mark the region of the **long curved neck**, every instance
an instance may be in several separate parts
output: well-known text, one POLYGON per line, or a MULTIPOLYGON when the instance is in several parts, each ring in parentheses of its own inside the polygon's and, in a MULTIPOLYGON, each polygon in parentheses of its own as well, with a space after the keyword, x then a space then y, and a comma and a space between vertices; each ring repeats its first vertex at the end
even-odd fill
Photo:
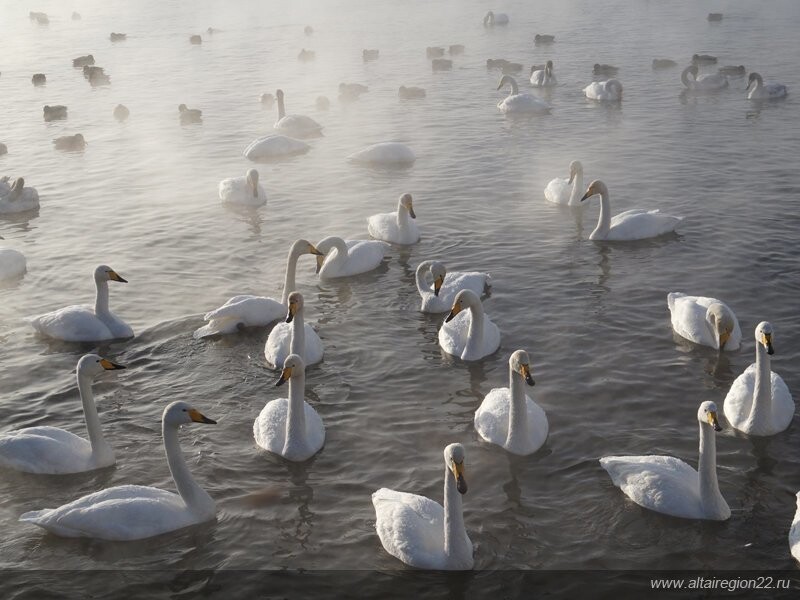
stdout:
POLYGON ((410 214, 407 208, 403 205, 399 203, 397 213, 397 222, 398 228, 401 233, 406 232, 409 228, 411 219, 410 214))
POLYGON ((511 92, 510 90, 509 96, 515 95, 519 94, 519 90, 518 85, 514 79, 508 78, 507 77, 506 81, 511 87, 511 92))
POLYGON ((288 295, 293 291, 295 291, 296 283, 296 270, 299 257, 302 253, 299 249, 294 246, 292 246, 287 258, 284 286, 281 298, 281 303, 288 307, 288 295))
POLYGON ((698 471, 699 477, 700 497, 704 513, 708 516, 720 514, 723 510, 721 504, 727 506, 719 490, 716 468, 716 452, 715 435, 711 425, 700 422, 698 471))
POLYGON ((457 489, 455 478, 450 470, 445 465, 444 500, 444 552, 447 559, 457 559, 471 556, 471 550, 465 547, 466 532, 463 517, 463 511, 461 495, 457 489))
POLYGON ((572 190, 568 204, 571 206, 581 206, 580 198, 582 194, 582 190, 584 189, 583 182, 583 173, 582 169, 578 169, 573 178, 572 190))
POLYGON ((162 427, 164 446, 169 468, 179 494, 189 509, 202 514, 213 513, 215 509, 214 501, 194 480, 184 460, 178 439, 178 427, 164 423, 162 427))
POLYGON ((110 458, 113 459, 113 450, 103 436, 92 389, 92 377, 78 372, 77 377, 78 387, 83 409, 88 435, 92 450, 92 454, 99 463, 110 458))
POLYGON ((756 343, 756 368, 753 401, 752 399, 751 409, 748 420, 751 425, 751 430, 755 433, 768 428, 772 412, 771 370, 770 359, 764 346, 759 342, 756 343))
POLYGON ((425 272, 429 270, 432 261, 425 261, 417 267, 415 278, 417 289, 421 296, 434 293, 433 286, 427 283, 424 276, 425 272))
POLYGON ((524 388, 524 382, 523 377, 510 368, 509 381, 509 387, 511 398, 509 406, 509 420, 506 446, 510 447, 519 441, 525 440, 528 436, 526 394, 524 388))
POLYGON ((692 88, 694 81, 689 79, 689 73, 691 72, 690 68, 686 68, 681 74, 681 80, 684 85, 688 88, 692 88))
POLYGON ((755 85, 755 86, 752 92, 756 94, 759 93, 763 87, 763 79, 761 76, 757 74, 758 75, 754 77, 755 85))
POLYGON ((306 426, 304 400, 305 376, 303 372, 302 374, 292 376, 289 380, 289 396, 288 409, 286 423, 286 433, 284 447, 284 455, 291 448, 299 444, 305 444, 306 426))
POLYGON ((109 301, 108 282, 104 280, 96 280, 96 289, 95 314, 100 317, 110 316, 109 305, 109 301))
POLYGON ((470 322, 467 335, 467 341, 465 349, 465 356, 471 356, 479 353, 482 344, 484 327, 484 313, 482 305, 479 301, 478 303, 469 306, 470 314, 470 322))
POLYGON ((305 358, 305 332, 304 327, 303 308, 297 310, 292 320, 292 334, 290 346, 290 353, 305 358))
POLYGON ((285 108, 283 95, 281 94, 282 95, 278 95, 277 99, 278 111, 278 120, 282 119, 285 115, 285 108))
POLYGON ((596 239, 605 239, 610 231, 610 222, 611 218, 610 209, 610 204, 607 192, 603 191, 600 195, 600 201, 601 207, 597 225, 591 236, 596 239))
POLYGON ((331 241, 331 243, 336 252, 334 256, 329 259, 333 269, 338 271, 343 268, 347 261, 348 257, 348 252, 346 244, 341 238, 337 238, 331 241))

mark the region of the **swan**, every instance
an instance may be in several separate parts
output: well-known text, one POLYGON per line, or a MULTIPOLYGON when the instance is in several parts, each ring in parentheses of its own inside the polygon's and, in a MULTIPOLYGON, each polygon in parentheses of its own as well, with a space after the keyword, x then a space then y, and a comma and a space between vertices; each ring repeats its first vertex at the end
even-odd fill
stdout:
POLYGON ((621 82, 615 78, 603 81, 597 81, 593 82, 583 89, 584 93, 588 99, 599 101, 618 101, 622 100, 623 92, 623 88, 621 82))
POLYGON ((274 125, 274 129, 282 133, 301 138, 316 137, 321 135, 322 126, 311 118, 305 115, 285 115, 284 92, 279 89, 276 92, 278 108, 278 119, 274 125))
POLYGON ((465 451, 461 444, 455 443, 444 447, 445 470, 444 475, 444 506, 424 496, 382 488, 371 494, 376 516, 375 527, 384 549, 390 554, 404 563, 417 568, 440 570, 470 570, 474 565, 473 546, 464 526, 461 496, 467 492, 464 463, 465 451))
POLYGON ((320 241, 317 245, 317 249, 325 256, 317 255, 317 273, 321 279, 353 276, 373 270, 381 263, 389 246, 384 241, 368 240, 351 240, 345 241, 341 238, 336 236, 329 236, 320 241))
POLYGON ((716 469, 716 451, 714 431, 721 431, 717 418, 717 409, 714 402, 706 401, 700 405, 697 415, 700 424, 698 472, 682 460, 669 456, 609 456, 600 458, 600 463, 609 474, 612 480, 629 498, 642 507, 673 516, 691 519, 726 520, 732 515, 730 509, 719 490, 716 469))
POLYGON ((784 97, 787 93, 787 89, 785 85, 778 83, 764 83, 761 75, 756 72, 751 72, 749 76, 746 91, 749 90, 747 100, 775 99, 784 97), (755 87, 750 88, 755 81, 755 87))
POLYGON ((684 69, 681 75, 681 80, 689 92, 700 93, 715 92, 728 87, 729 83, 727 77, 721 73, 707 74, 698 77, 698 67, 695 65, 690 65, 684 69), (689 74, 693 76, 691 80, 689 74))
POLYGON ((0 466, 28 473, 45 474, 68 474, 88 471, 114 465, 115 459, 113 450, 103 435, 92 391, 92 382, 101 373, 107 370, 126 369, 123 365, 116 364, 95 354, 87 354, 79 360, 76 370, 79 394, 81 399, 89 440, 85 439, 63 429, 49 426, 39 426, 20 429, 0 435, 0 466))
POLYGON ((611 217, 609 197, 607 186, 601 180, 593 180, 588 189, 581 199, 583 201, 595 195, 600 195, 601 207, 597 226, 589 236, 591 240, 627 241, 651 238, 671 232, 683 218, 663 214, 658 210, 646 211, 642 209, 632 209, 611 217))
POLYGON ((557 80, 553 72, 553 64, 551 60, 548 60, 544 69, 534 70, 532 67, 530 78, 530 83, 536 87, 551 87, 557 85, 557 80))
MULTIPOLYGON (((14 249, 0 247, 0 281, 4 280, 13 279, 20 277, 26 272, 27 268, 26 258, 22 253, 14 249)), ((0 239, 3 239, 1 235, 0 239)))
POLYGON ((3 192, 0 187, 0 214, 9 214, 27 211, 39 208, 39 195, 37 189, 30 187, 25 187, 25 181, 23 177, 17 177, 9 187, 7 192, 3 192))
POLYGON ((266 360, 269 365, 277 368, 284 363, 289 354, 296 354, 303 357, 305 365, 310 365, 318 363, 322 360, 324 351, 322 342, 317 333, 309 325, 304 323, 304 298, 300 292, 294 291, 288 295, 288 312, 285 322, 278 323, 271 331, 266 342, 264 351, 266 360))
POLYGON ((791 554, 796 560, 800 561, 800 492, 798 492, 796 498, 797 504, 797 508, 789 534, 789 542, 791 554))
POLYGON ((311 147, 306 143, 287 136, 281 135, 273 134, 256 139, 247 146, 243 152, 244 157, 252 161, 266 161, 296 155, 303 154, 309 151, 311 147))
POLYGON ((583 188, 583 167, 580 161, 575 160, 570 163, 569 168, 569 179, 555 178, 549 182, 544 191, 545 198, 552 203, 573 206, 580 206, 580 195, 583 188))
POLYGON ((178 108, 180 120, 182 124, 195 123, 202 123, 202 110, 198 109, 190 109, 184 104, 180 104, 178 108))
POLYGON ((369 234, 375 239, 402 245, 409 245, 417 243, 421 237, 416 223, 411 219, 417 219, 413 207, 413 200, 411 194, 406 193, 399 197, 397 212, 377 214, 371 216, 367 219, 369 234))
POLYGON ((535 383, 532 377, 528 353, 523 350, 516 350, 509 359, 509 388, 494 388, 486 395, 474 416, 474 425, 476 430, 484 440, 497 445, 516 455, 528 455, 538 450, 544 443, 547 437, 549 428, 545 411, 526 395, 523 382, 532 387, 535 383))
POLYGON ((20 521, 35 524, 54 534, 65 537, 85 537, 113 541, 139 540, 215 519, 216 512, 215 502, 193 479, 182 456, 178 438, 178 430, 181 425, 194 423, 217 424, 184 402, 174 402, 165 408, 162 419, 163 437, 167 460, 178 494, 152 487, 133 485, 125 485, 109 488, 90 494, 57 508, 26 512, 20 517, 20 521))
POLYGON ((505 84, 509 84, 511 88, 509 95, 497 104, 498 109, 505 114, 545 113, 551 110, 550 105, 534 95, 525 93, 519 93, 519 89, 516 80, 509 75, 503 75, 499 83, 497 90, 502 89, 505 84))
POLYGON ((405 144, 398 142, 381 142, 369 146, 348 156, 348 160, 352 162, 364 164, 405 166, 413 164, 416 160, 416 156, 411 148, 405 144))
POLYGON ((500 332, 496 325, 485 315, 479 296, 469 289, 463 289, 457 293, 451 309, 438 333, 439 344, 445 352, 459 357, 463 360, 477 360, 495 352, 500 344, 500 332))
POLYGON ((491 27, 497 25, 507 25, 509 22, 509 18, 507 14, 503 13, 495 13, 490 10, 485 16, 483 22, 484 26, 491 27))
POLYGON ((108 280, 127 284, 127 281, 106 265, 99 265, 94 271, 94 279, 96 287, 96 298, 94 307, 83 305, 71 305, 33 318, 30 323, 38 333, 45 336, 70 342, 85 342, 129 338, 133 337, 134 333, 131 327, 111 312, 109 306, 108 280))
POLYGON ((478 296, 486 293, 490 286, 490 277, 489 273, 473 272, 448 272, 443 263, 432 260, 427 260, 419 264, 416 270, 416 285, 421 297, 421 312, 430 313, 440 313, 449 312, 455 300, 457 293, 463 289, 469 289, 478 296), (428 272, 433 276, 433 284, 428 283, 425 277, 428 272))
POLYGON ((726 418, 734 428, 748 434, 760 436, 774 435, 786 429, 792 421, 795 410, 795 405, 788 387, 779 375, 771 371, 769 356, 773 354, 773 328, 769 322, 763 321, 755 328, 756 352, 756 362, 752 364, 740 375, 734 381, 725 399, 723 408, 726 418))
POLYGON ((247 170, 245 176, 223 179, 219 184, 219 197, 223 202, 250 206, 264 206, 267 202, 267 197, 264 188, 259 183, 259 173, 256 169, 252 168, 247 170))
POLYGON ((283 363, 283 371, 275 386, 289 382, 288 398, 275 399, 267 403, 254 422, 253 431, 257 445, 290 461, 300 462, 309 459, 321 449, 325 440, 325 429, 319 414, 304 400, 305 384, 305 364, 301 357, 295 354, 290 354, 283 363))
POLYGON ((741 342, 741 331, 738 320, 732 310, 723 302, 714 298, 695 296, 690 296, 677 292, 672 292, 667 295, 668 306, 671 314, 672 327, 677 334, 697 344, 711 347, 718 350, 733 351, 739 349, 741 342))
POLYGON ((284 286, 280 302, 272 298, 252 295, 240 295, 232 297, 220 307, 204 315, 204 320, 209 322, 194 332, 194 338, 237 332, 241 327, 252 327, 265 326, 285 316, 288 308, 288 294, 295 289, 296 268, 299 257, 305 254, 322 255, 320 251, 307 241, 299 238, 290 248, 287 259, 284 286))

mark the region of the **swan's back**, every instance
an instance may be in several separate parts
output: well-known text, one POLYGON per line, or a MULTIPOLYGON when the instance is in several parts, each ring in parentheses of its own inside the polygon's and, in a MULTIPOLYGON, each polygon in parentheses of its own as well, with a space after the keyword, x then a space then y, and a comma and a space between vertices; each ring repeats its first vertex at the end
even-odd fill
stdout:
POLYGON ((240 295, 231 298, 222 306, 204 315, 204 319, 209 323, 195 331, 194 337, 201 337, 218 334, 233 333, 241 327, 250 327, 265 326, 286 316, 287 307, 281 303, 271 298, 251 295, 240 295))
POLYGON ((37 332, 44 336, 71 342, 81 342, 111 340, 116 337, 105 323, 96 316, 92 307, 81 305, 73 305, 38 316, 30 320, 31 324, 37 332))
POLYGON ((257 186, 257 195, 253 196, 252 190, 248 185, 246 175, 239 177, 228 178, 221 180, 218 189, 219 197, 224 202, 254 206, 260 206, 267 203, 267 197, 263 187, 260 183, 257 186))
POLYGON ((91 446, 88 441, 63 429, 47 426, 39 426, 12 431, 0 436, 0 465, 22 472, 42 474, 65 474, 82 472, 95 468, 91 446))
POLYGON ((398 213, 396 212, 371 215, 367 220, 368 226, 368 231, 371 236, 377 239, 399 244, 412 244, 418 242, 420 237, 418 225, 414 221, 409 219, 406 231, 401 230, 397 223, 398 213))
POLYGON ((712 304, 719 303, 726 307, 733 317, 734 326, 729 338, 724 347, 725 351, 732 351, 738 349, 741 343, 741 331, 738 320, 732 310, 719 300, 710 297, 690 296, 677 292, 672 292, 667 295, 668 306, 671 314, 671 324, 676 333, 692 342, 718 349, 718 339, 709 331, 706 319, 707 310, 712 304))
POLYGON ((610 223, 610 230, 605 239, 610 240, 635 240, 656 237, 673 231, 683 218, 664 214, 657 209, 649 211, 641 209, 633 209, 619 214, 612 217, 610 223))
POLYGON ((313 119, 305 115, 299 115, 291 114, 285 116, 277 121, 273 127, 277 130, 288 134, 295 135, 306 136, 319 134, 323 127, 313 119))
POLYGON ((311 147, 304 142, 282 135, 269 135, 252 141, 245 149, 243 153, 245 157, 252 161, 267 160, 306 153, 311 147))
POLYGON ((350 155, 348 159, 353 162, 359 163, 386 164, 410 164, 416 161, 416 157, 412 149, 407 145, 397 142, 381 142, 367 147, 350 155))
MULTIPOLYGON (((265 358, 268 364, 272 367, 280 368, 291 353, 291 346, 293 335, 292 323, 280 322, 272 329, 265 344, 265 358)), ((324 352, 323 344, 319 336, 309 324, 304 323, 304 345, 305 349, 301 356, 306 366, 318 363, 322 360, 324 352)))
POLYGON ((296 440, 296 445, 290 448, 284 453, 289 402, 289 398, 280 398, 268 402, 254 422, 253 429, 254 438, 258 446, 293 461, 302 461, 308 459, 321 449, 324 444, 325 436, 325 429, 319 414, 307 402, 303 401, 306 429, 304 439, 296 440))
POLYGON ((346 243, 348 252, 346 260, 341 266, 326 257, 318 275, 322 278, 331 278, 357 275, 374 269, 381 263, 384 258, 386 250, 389 246, 385 242, 376 240, 348 240, 346 243))
POLYGON ((509 95, 498 103, 498 108, 504 113, 544 113, 551 110, 550 105, 543 100, 531 94, 522 94, 509 95))

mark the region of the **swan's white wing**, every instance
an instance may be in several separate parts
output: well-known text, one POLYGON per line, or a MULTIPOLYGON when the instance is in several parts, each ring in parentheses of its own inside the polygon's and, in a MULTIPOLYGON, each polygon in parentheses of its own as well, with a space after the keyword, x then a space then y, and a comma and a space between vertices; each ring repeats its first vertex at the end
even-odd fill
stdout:
POLYGON ((249 327, 265 326, 275 321, 285 317, 288 309, 285 305, 271 298, 251 295, 240 295, 231 298, 222 306, 206 314, 203 319, 210 322, 194 332, 194 337, 202 337, 217 334, 231 333, 237 331, 240 326, 249 327))
POLYGON ((252 161, 273 159, 285 156, 289 156, 306 153, 311 147, 304 142, 282 135, 270 135, 254 140, 244 151, 244 156, 252 161))
POLYGON ((219 197, 224 202, 254 206, 260 206, 266 204, 267 200, 266 194, 262 185, 258 183, 257 190, 257 196, 253 196, 252 189, 248 186, 246 177, 236 177, 222 180, 219 185, 219 197))
POLYGON ((491 320, 488 315, 484 315, 484 321, 483 344, 481 356, 486 356, 495 352, 499 348, 501 336, 499 329, 491 320))
POLYGON ((658 210, 646 211, 639 209, 633 209, 614 216, 610 222, 610 229, 606 240, 632 240, 645 239, 665 234, 673 231, 682 218, 663 214, 658 210))
POLYGON ((797 494, 797 508, 789 534, 789 543, 791 554, 796 560, 800 561, 800 491, 797 494))
POLYGON ((572 190, 572 186, 568 183, 568 179, 560 178, 554 178, 549 182, 544 191, 545 198, 552 203, 566 205, 569 203, 572 190))
POLYGON ((694 84, 694 88, 699 90, 710 91, 722 89, 729 86, 728 78, 723 74, 718 73, 716 74, 708 74, 699 76, 694 84))
POLYGON ((20 195, 12 200, 8 194, 4 195, 0 194, 0 214, 9 214, 34 210, 40 206, 38 192, 35 188, 25 187, 20 195))
POLYGON ((0 280, 16 278, 21 276, 27 271, 25 256, 19 251, 9 248, 0 248, 0 280))
POLYGON ((92 456, 91 444, 86 440, 63 429, 46 426, 39 426, 12 431, 0 436, 0 465, 23 472, 43 474, 65 474, 82 472, 96 468, 92 456))
MULTIPOLYGON (((724 401, 723 410, 726 418, 733 427, 746 433, 751 433, 752 424, 749 419, 755 392, 756 363, 752 363, 742 374, 735 379, 724 401)), ((772 414, 769 422, 771 426, 769 431, 759 432, 759 435, 772 435, 786 429, 792 421, 795 411, 795 405, 788 387, 780 376, 774 372, 771 373, 772 414)))
POLYGON ((389 165, 410 164, 416 161, 416 157, 412 149, 406 145, 398 142, 382 142, 367 147, 348 156, 348 160, 358 163, 377 164, 387 164, 389 165))
POLYGON ((536 70, 531 74, 530 81, 531 84, 537 87, 541 87, 545 85, 545 78, 546 70, 536 70))
MULTIPOLYGON (((714 298, 687 295, 677 292, 668 293, 668 304, 671 314, 671 321, 673 329, 681 336, 695 343, 718 349, 718 341, 709 328, 706 319, 706 313, 709 306, 714 303, 720 303, 727 307, 723 302, 714 298)), ((734 327, 730 337, 724 349, 728 351, 738 350, 741 342, 741 330, 737 319, 734 314, 734 327)))
POLYGON ((367 272, 377 268, 384 258, 386 250, 389 246, 384 241, 370 240, 350 240, 346 242, 348 249, 348 254, 347 259, 341 269, 335 272, 331 270, 333 263, 326 262, 320 270, 319 276, 322 278, 331 277, 341 277, 352 276, 367 272))
POLYGON ((294 461, 302 461, 308 459, 321 449, 324 444, 325 436, 325 430, 321 419, 316 411, 304 400, 306 427, 306 438, 298 446, 291 448, 284 455, 284 449, 286 438, 286 423, 288 415, 288 398, 282 398, 268 402, 255 421, 253 428, 255 441, 260 447, 294 461))
POLYGON ((531 94, 517 94, 508 96, 498 103, 498 108, 504 113, 544 113, 551 110, 550 105, 543 100, 531 94))
POLYGON ((32 318, 31 324, 40 334, 53 338, 71 342, 99 341, 112 339, 116 336, 111 332, 107 325, 96 316, 92 307, 79 305, 73 305, 32 318))
POLYGON ((295 135, 299 137, 318 134, 323 129, 321 125, 311 118, 305 115, 296 115, 292 114, 285 116, 275 123, 274 128, 277 130, 290 135, 295 135))
MULTIPOLYGON (((292 332, 292 323, 283 322, 278 324, 271 330, 265 345, 265 357, 269 365, 275 367, 282 367, 285 360, 291 352, 292 332)), ((304 339, 305 350, 303 358, 306 366, 318 363, 322 360, 324 351, 323 344, 315 330, 308 324, 304 324, 305 341, 304 339)))
POLYGON ((479 297, 483 296, 491 285, 491 278, 488 273, 474 272, 464 272, 455 271, 446 273, 444 281, 439 293, 439 298, 448 304, 446 311, 451 308, 457 293, 463 289, 468 289, 472 291, 479 297))
POLYGON ((442 324, 438 333, 439 346, 448 353, 460 357, 465 348, 470 320, 471 318, 468 310, 462 310, 450 321, 442 324))
POLYGON ((528 435, 527 439, 521 440, 514 439, 514 447, 507 445, 511 397, 509 388, 494 388, 484 398, 474 417, 474 426, 483 439, 500 446, 513 453, 521 455, 531 454, 540 448, 544 443, 548 435, 549 425, 544 410, 526 395, 527 425, 528 435))
POLYGON ((368 226, 368 232, 374 238, 387 241, 393 241, 399 237, 399 229, 397 223, 397 212, 391 213, 383 213, 373 215, 367 218, 368 226))

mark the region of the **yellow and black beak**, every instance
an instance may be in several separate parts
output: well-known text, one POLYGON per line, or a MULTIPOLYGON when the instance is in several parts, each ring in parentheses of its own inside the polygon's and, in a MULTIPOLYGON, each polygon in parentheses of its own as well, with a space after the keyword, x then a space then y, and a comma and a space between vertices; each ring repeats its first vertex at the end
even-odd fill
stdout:
POLYGON ((520 365, 520 372, 528 385, 533 386, 536 384, 531 374, 530 365, 520 365))
POLYGON ((772 343, 772 333, 763 333, 762 336, 762 344, 766 347, 768 355, 773 355, 774 351, 772 343))
POLYGON ((591 186, 581 198, 581 201, 583 201, 590 197, 594 195, 594 192, 591 186))
POLYGON ((295 302, 290 302, 286 319, 285 323, 291 323, 296 314, 297 310, 297 303, 295 302))
POLYGON ((708 416, 708 422, 714 429, 714 430, 718 432, 722 430, 722 427, 719 425, 716 411, 709 411, 708 416))
POLYGON ((206 417, 195 409, 189 409, 188 413, 192 421, 197 423, 210 424, 217 424, 217 422, 213 420, 206 417))
POLYGON ((451 466, 451 470, 456 480, 457 489, 459 493, 463 495, 467 492, 467 484, 464 475, 464 467, 463 462, 457 463, 454 462, 451 466))
POLYGON ((719 350, 723 350, 731 335, 731 331, 726 330, 719 332, 719 350))
POLYGON ((114 271, 112 270, 108 272, 108 276, 110 280, 123 283, 129 282, 114 271))
POLYGON ((446 323, 453 319, 462 309, 460 303, 455 303, 457 304, 454 304, 445 320, 445 324, 446 323))
POLYGON ((443 276, 439 276, 435 278, 434 283, 434 295, 438 297, 439 293, 444 281, 444 277, 443 276))
POLYGON ((313 244, 309 244, 308 252, 313 255, 320 256, 324 256, 324 254, 316 248, 313 244))
POLYGON ((278 380, 275 385, 277 387, 282 385, 290 379, 292 374, 292 367, 285 367, 282 372, 281 376, 278 380))
POLYGON ((413 209, 413 206, 410 202, 408 208, 408 209, 410 217, 414 219, 417 218, 413 209))
POLYGON ((122 365, 114 363, 104 358, 103 357, 100 361, 101 366, 106 370, 126 369, 126 367, 122 365))

